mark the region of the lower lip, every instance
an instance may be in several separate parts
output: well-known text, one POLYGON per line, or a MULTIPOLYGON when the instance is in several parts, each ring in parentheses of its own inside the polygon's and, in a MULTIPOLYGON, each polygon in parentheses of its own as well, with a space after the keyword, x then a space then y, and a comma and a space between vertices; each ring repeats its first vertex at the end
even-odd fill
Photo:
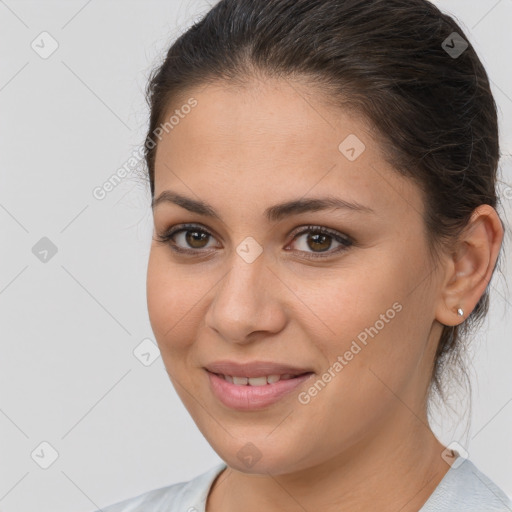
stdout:
POLYGON ((227 381, 223 378, 211 372, 207 371, 212 390, 215 396, 226 406, 233 409, 247 411, 261 409, 271 405, 277 402, 295 389, 314 375, 312 372, 298 377, 260 386, 240 385, 236 385, 227 381))

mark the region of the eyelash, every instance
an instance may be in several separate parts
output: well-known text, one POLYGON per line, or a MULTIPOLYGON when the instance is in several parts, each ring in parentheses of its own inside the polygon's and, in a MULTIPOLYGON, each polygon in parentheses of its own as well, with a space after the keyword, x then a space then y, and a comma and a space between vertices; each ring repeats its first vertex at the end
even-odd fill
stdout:
MULTIPOLYGON (((303 227, 302 230, 294 234, 292 242, 296 240, 299 236, 309 233, 327 235, 342 245, 335 249, 319 253, 303 251, 294 251, 304 254, 307 259, 318 259, 331 257, 334 254, 347 250, 350 246, 354 245, 354 241, 349 237, 341 235, 337 232, 321 226, 310 225, 303 227)), ((208 249, 184 249, 175 244, 174 238, 178 233, 192 231, 205 234, 213 238, 213 235, 208 231, 197 224, 181 224, 171 228, 164 232, 156 235, 155 240, 160 243, 168 245, 174 252, 193 256, 197 256, 201 252, 208 252, 208 249)))

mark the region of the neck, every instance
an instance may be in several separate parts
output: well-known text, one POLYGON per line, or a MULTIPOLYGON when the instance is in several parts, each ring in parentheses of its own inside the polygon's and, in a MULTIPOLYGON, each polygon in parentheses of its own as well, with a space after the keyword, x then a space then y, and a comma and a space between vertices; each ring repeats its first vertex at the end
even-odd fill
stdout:
POLYGON ((428 425, 425 413, 419 418, 402 404, 398 409, 401 417, 398 422, 396 414, 383 425, 379 425, 378 435, 372 432, 343 452, 315 466, 291 473, 276 475, 267 474, 263 475, 246 474, 229 467, 217 478, 208 497, 206 512, 234 512, 238 510, 265 510, 269 512, 288 510, 292 511, 319 510, 326 512, 357 512, 377 509, 381 512, 418 512, 450 468, 441 457, 444 447, 435 437, 428 425))

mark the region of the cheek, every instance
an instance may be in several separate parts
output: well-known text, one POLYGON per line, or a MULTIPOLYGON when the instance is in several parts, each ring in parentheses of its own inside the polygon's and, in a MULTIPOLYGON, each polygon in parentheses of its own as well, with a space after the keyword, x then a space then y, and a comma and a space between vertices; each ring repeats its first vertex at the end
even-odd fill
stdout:
POLYGON ((187 347, 193 338, 193 334, 198 325, 197 317, 201 299, 206 291, 200 288, 201 281, 185 273, 176 271, 176 267, 169 262, 169 258, 165 253, 165 248, 151 248, 148 264, 146 288, 148 313, 151 325, 161 352, 178 351, 187 347))
POLYGON ((327 346, 331 346, 337 350, 343 350, 346 343, 359 335, 363 338, 366 329, 371 327, 377 322, 379 331, 389 323, 382 324, 381 315, 389 322, 393 322, 400 307, 392 304, 403 302, 406 276, 406 270, 395 263, 385 266, 381 257, 378 262, 365 261, 357 265, 349 265, 345 268, 317 274, 311 282, 304 280, 295 283, 294 294, 300 299, 297 303, 297 308, 302 308, 302 314, 295 313, 295 319, 304 319, 303 327, 306 332, 311 330, 311 325, 322 325, 327 346), (310 323, 316 318, 315 324, 310 323), (387 270, 383 273, 383 266, 387 270))
MULTIPOLYGON (((342 357, 343 370, 334 371, 339 386, 353 388, 356 394, 372 395, 387 384, 392 388, 400 388, 418 367, 428 335, 428 320, 423 313, 424 325, 419 325, 417 320, 424 305, 429 299, 420 287, 412 293, 419 280, 415 265, 409 261, 399 260, 394 256, 381 253, 375 262, 365 261, 364 270, 352 268, 326 278, 314 293, 297 293, 315 314, 324 334, 317 333, 314 337, 315 343, 324 356, 327 369, 342 357), (379 383, 379 376, 384 382, 379 383)), ((304 331, 312 334, 311 314, 302 315, 304 331)))
MULTIPOLYGON (((366 319, 361 316, 357 318, 343 317, 346 322, 352 324, 353 330, 365 336, 343 336, 336 342, 323 345, 321 349, 327 354, 327 363, 323 371, 300 398, 299 412, 303 414, 304 422, 310 417, 323 418, 320 435, 326 439, 335 440, 335 444, 341 449, 354 444, 366 436, 385 415, 403 407, 402 403, 413 404, 408 389, 416 377, 421 351, 417 343, 402 336, 407 330, 407 309, 405 305, 401 310, 390 308, 389 318, 393 316, 387 324, 374 326, 375 320, 371 314, 366 319)), ((326 456, 332 448, 332 443, 323 444, 326 456)))

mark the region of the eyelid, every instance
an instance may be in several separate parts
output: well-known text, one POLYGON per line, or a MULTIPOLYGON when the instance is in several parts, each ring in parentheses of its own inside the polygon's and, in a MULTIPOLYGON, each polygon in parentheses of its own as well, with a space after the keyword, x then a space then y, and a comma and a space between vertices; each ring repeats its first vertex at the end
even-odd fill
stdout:
POLYGON ((324 258, 328 258, 336 255, 348 249, 355 244, 355 241, 350 237, 334 229, 319 225, 307 225, 305 226, 301 226, 292 232, 293 237, 290 243, 293 243, 298 237, 308 233, 323 234, 328 236, 340 244, 337 248, 319 252, 295 250, 294 252, 303 254, 305 258, 318 260, 324 258))
POLYGON ((336 239, 340 239, 345 242, 353 242, 349 236, 342 233, 334 229, 325 226, 319 225, 305 225, 297 227, 289 234, 295 239, 296 237, 305 233, 314 232, 326 234, 336 239))

